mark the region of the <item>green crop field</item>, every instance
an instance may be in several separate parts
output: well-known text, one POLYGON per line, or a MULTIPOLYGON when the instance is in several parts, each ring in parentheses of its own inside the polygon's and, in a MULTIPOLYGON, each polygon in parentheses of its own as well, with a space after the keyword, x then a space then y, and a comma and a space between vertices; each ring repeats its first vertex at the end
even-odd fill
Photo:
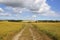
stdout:
POLYGON ((39 30, 49 35, 50 36, 56 37, 54 39, 56 40, 60 40, 60 23, 52 23, 46 22, 42 22, 40 23, 33 23, 39 30), (56 38, 57 38, 58 39, 56 39, 56 38))
POLYGON ((0 22, 0 40, 11 40, 11 38, 23 28, 23 25, 22 27, 23 23, 17 22, 0 22))

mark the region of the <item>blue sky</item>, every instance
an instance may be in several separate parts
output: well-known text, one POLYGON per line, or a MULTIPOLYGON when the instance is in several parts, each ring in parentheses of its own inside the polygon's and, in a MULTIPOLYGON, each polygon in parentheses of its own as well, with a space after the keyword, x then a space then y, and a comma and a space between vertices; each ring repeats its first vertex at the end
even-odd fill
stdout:
POLYGON ((60 11, 60 7, 59 9, 60 5, 60 0, 54 0, 50 1, 52 0, 47 0, 47 3, 51 6, 52 10, 59 12, 60 11))
POLYGON ((33 1, 31 0, 31 1, 27 0, 22 2, 22 4, 20 4, 20 2, 19 1, 21 1, 21 0, 18 0, 17 2, 15 2, 16 0, 12 2, 12 1, 8 1, 8 0, 2 0, 2 1, 0 1, 0 20, 12 20, 13 19, 13 20, 60 20, 60 0, 43 0, 44 1, 36 0, 36 1, 33 1), (21 5, 23 5, 21 6, 21 5), (33 5, 31 6, 31 5, 33 5), (9 2, 9 3, 8 3, 9 2), (18 2, 19 2, 19 3, 18 2), (17 4, 17 5, 16 5, 17 4))

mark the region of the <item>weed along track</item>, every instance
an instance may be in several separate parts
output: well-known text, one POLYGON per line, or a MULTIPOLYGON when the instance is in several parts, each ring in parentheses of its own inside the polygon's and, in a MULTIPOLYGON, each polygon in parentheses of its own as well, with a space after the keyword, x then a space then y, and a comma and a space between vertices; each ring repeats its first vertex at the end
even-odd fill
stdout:
POLYGON ((25 28, 21 30, 17 35, 16 33, 16 37, 15 35, 12 40, 52 40, 52 39, 48 37, 48 36, 43 33, 43 35, 41 32, 41 34, 33 27, 34 26, 30 24, 26 24, 25 28))

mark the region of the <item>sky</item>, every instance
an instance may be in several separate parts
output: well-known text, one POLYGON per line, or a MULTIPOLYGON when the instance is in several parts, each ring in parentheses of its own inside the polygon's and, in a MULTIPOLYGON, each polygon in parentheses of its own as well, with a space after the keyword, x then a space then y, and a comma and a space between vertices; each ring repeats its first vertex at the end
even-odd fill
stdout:
POLYGON ((0 0, 0 20, 60 20, 60 0, 0 0))

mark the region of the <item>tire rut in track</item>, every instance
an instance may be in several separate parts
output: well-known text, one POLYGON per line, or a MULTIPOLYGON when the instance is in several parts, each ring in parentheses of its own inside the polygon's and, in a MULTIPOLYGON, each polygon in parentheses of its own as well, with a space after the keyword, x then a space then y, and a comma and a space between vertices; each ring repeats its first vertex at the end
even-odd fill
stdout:
POLYGON ((33 26, 34 25, 28 24, 26 26, 26 28, 25 28, 12 39, 15 40, 53 40, 47 36, 47 35, 43 33, 39 33, 33 26))

